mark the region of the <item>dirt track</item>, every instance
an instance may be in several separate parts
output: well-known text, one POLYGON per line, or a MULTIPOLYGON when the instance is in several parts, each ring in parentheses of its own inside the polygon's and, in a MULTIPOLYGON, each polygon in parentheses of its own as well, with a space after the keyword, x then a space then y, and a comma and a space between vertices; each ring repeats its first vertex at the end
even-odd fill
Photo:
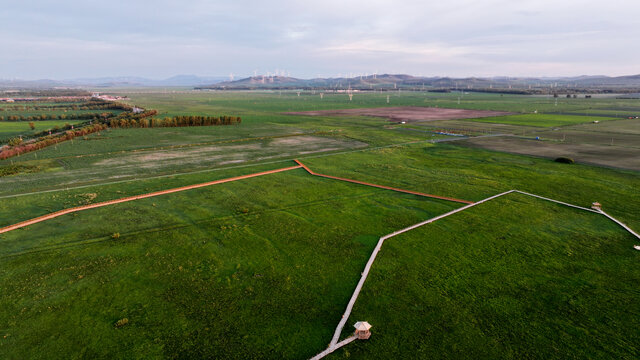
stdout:
POLYGON ((301 165, 278 169, 219 180, 203 183, 165 190, 139 195, 112 200, 88 205, 65 209, 15 224, 1 228, 0 229, 0 234, 41 222, 67 214, 81 211, 96 208, 147 198, 204 187, 244 179, 270 174, 296 169, 301 168, 301 165))
POLYGON ((313 111, 297 112, 288 112, 283 114, 292 115, 321 116, 369 116, 386 118, 391 121, 404 121, 409 122, 428 121, 475 118, 510 115, 506 112, 458 109, 425 107, 386 107, 382 108, 371 108, 349 109, 313 111))
POLYGON ((375 187, 401 192, 462 203, 471 204, 472 202, 458 199, 422 193, 379 185, 321 174, 315 173, 306 166, 297 160, 294 161, 299 165, 261 172, 235 177, 170 189, 138 195, 117 199, 76 207, 65 209, 8 226, 0 228, 0 234, 4 233, 48 220, 67 214, 131 201, 199 188, 234 181, 265 175, 301 168, 303 168, 312 175, 344 181, 375 187))
POLYGON ((380 185, 364 182, 356 180, 337 177, 323 174, 317 173, 313 171, 301 162, 296 159, 294 161, 303 168, 310 174, 316 176, 322 177, 364 185, 374 187, 400 192, 407 193, 420 196, 433 198, 450 201, 467 204, 473 204, 473 202, 454 198, 435 195, 423 193, 407 190, 380 185))

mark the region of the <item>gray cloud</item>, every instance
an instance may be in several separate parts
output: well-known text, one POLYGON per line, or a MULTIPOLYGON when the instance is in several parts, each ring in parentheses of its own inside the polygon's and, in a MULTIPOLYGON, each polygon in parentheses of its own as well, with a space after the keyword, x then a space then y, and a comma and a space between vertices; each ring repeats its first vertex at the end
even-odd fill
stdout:
POLYGON ((159 78, 181 73, 194 73, 204 75, 247 74, 285 69, 295 76, 308 77, 343 73, 400 72, 429 75, 465 76, 470 75, 536 75, 621 74, 640 73, 637 60, 640 50, 635 46, 640 40, 640 25, 635 15, 640 13, 640 2, 621 0, 600 1, 500 0, 400 1, 376 0, 304 2, 288 0, 266 1, 157 1, 123 0, 100 1, 88 0, 46 1, 25 0, 4 4, 0 17, 0 35, 3 39, 0 60, 0 78, 62 78, 117 75, 135 75, 159 78))

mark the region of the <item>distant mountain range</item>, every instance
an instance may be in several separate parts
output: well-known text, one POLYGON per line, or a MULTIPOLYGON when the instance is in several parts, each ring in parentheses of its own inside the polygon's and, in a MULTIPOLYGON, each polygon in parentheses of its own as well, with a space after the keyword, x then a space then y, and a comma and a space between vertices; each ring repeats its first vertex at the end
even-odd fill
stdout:
POLYGON ((568 91, 572 89, 591 89, 602 91, 640 92, 640 75, 612 77, 602 75, 592 76, 560 77, 470 77, 462 78, 440 77, 421 77, 399 74, 382 74, 354 77, 301 79, 287 76, 254 76, 228 82, 226 77, 218 76, 204 77, 193 75, 180 75, 161 80, 155 80, 139 77, 118 77, 84 78, 65 80, 0 80, 0 88, 8 89, 15 88, 50 88, 65 87, 80 88, 84 87, 103 88, 128 87, 192 87, 198 89, 240 90, 245 89, 310 89, 341 90, 345 89, 364 90, 420 89, 449 91, 453 90, 490 91, 532 92, 549 91, 549 89, 558 88, 568 91))
POLYGON ((545 88, 590 88, 603 89, 640 88, 640 75, 614 77, 602 76, 552 77, 485 77, 452 78, 448 77, 419 77, 408 75, 382 74, 344 78, 326 78, 302 79, 280 76, 255 76, 233 81, 225 81, 210 85, 196 87, 202 89, 342 89, 375 90, 406 89, 463 89, 475 90, 480 89, 490 90, 494 89, 522 91, 545 88))
POLYGON ((171 87, 191 87, 203 85, 211 85, 228 79, 228 77, 214 76, 204 77, 193 75, 178 75, 162 80, 156 80, 140 77, 111 77, 89 78, 83 78, 64 80, 50 80, 46 79, 38 80, 12 80, 0 79, 0 87, 5 88, 42 88, 65 87, 160 87, 164 86, 171 87))

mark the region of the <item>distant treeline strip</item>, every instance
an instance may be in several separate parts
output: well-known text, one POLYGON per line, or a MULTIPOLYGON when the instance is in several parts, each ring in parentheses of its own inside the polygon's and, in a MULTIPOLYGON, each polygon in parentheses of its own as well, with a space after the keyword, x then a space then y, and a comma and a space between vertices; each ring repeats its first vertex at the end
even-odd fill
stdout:
POLYGON ((25 153, 38 150, 61 142, 67 141, 79 136, 83 136, 104 130, 108 127, 104 124, 91 124, 78 129, 65 131, 64 133, 45 136, 31 142, 17 144, 13 146, 9 146, 0 151, 0 160, 2 160, 25 153))
MULTIPOLYGON (((241 118, 233 116, 221 116, 217 117, 201 116, 184 116, 166 117, 163 119, 152 118, 157 114, 157 110, 149 110, 138 113, 128 112, 117 115, 110 113, 98 114, 99 116, 90 118, 98 121, 92 124, 87 124, 74 130, 73 125, 67 125, 61 129, 57 128, 53 129, 56 133, 52 134, 47 130, 34 135, 38 138, 26 142, 19 138, 10 139, 8 145, 0 149, 0 160, 2 160, 25 153, 37 150, 81 136, 86 135, 110 128, 142 128, 167 127, 211 126, 241 124, 241 118), (47 131, 49 135, 43 136, 47 131), (60 130, 65 131, 60 134, 60 130)), ((79 114, 88 116, 90 114, 79 114)))
POLYGON ((73 120, 106 119, 115 116, 115 114, 110 112, 104 112, 102 113, 98 113, 62 114, 58 115, 54 114, 45 114, 25 116, 23 115, 14 115, 4 116, 0 115, 0 121, 32 121, 55 120, 73 120))
POLYGON ((211 126, 241 124, 241 118, 233 116, 221 116, 217 117, 201 116, 182 116, 166 117, 162 119, 158 118, 148 118, 157 114, 154 109, 132 116, 111 119, 108 123, 109 127, 114 128, 144 128, 167 127, 211 126))
POLYGON ((132 111, 133 107, 127 104, 96 99, 92 99, 92 100, 77 104, 42 105, 19 105, 0 107, 0 112, 5 111, 55 111, 68 110, 72 111, 83 110, 115 110, 132 111))

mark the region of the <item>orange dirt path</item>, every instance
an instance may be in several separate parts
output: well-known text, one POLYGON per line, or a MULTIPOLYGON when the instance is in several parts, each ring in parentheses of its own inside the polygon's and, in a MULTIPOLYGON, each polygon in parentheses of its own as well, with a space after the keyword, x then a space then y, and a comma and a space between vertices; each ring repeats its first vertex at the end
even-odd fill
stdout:
POLYGON ((308 173, 312 175, 369 186, 421 196, 462 203, 467 204, 473 204, 473 202, 454 198, 423 193, 380 185, 317 173, 313 171, 297 159, 295 159, 297 166, 288 167, 229 178, 203 183, 159 191, 138 195, 117 199, 76 207, 65 209, 11 225, 0 228, 0 234, 4 233, 61 216, 67 214, 126 202, 189 190, 219 184, 265 175, 301 168, 304 168, 308 173))
POLYGON ((332 176, 318 173, 316 173, 309 168, 298 160, 293 160, 297 163, 308 172, 313 175, 327 178, 349 182, 364 185, 369 186, 411 194, 421 196, 462 203, 467 204, 473 204, 472 201, 463 200, 454 198, 435 195, 423 193, 407 190, 380 185, 349 179, 332 176))
POLYGON ((97 208, 122 203, 142 199, 189 190, 224 183, 265 175, 301 168, 301 165, 283 168, 240 176, 218 180, 160 191, 127 197, 93 204, 65 209, 8 226, 0 228, 0 234, 58 217, 67 214, 95 208, 97 208))

